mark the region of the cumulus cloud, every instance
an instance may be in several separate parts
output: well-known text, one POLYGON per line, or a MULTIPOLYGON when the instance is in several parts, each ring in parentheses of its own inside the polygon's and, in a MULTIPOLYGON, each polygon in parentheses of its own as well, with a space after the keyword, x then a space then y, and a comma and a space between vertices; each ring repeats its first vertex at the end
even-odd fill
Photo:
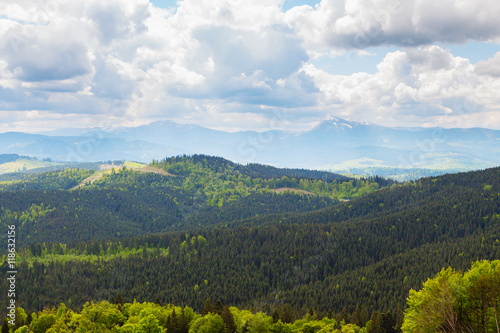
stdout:
MULTIPOLYGON (((8 62, 7 70, 14 74, 15 78, 21 81, 34 82, 57 80, 63 80, 75 77, 89 73, 91 69, 90 61, 86 46, 82 42, 67 40, 55 40, 50 36, 44 35, 40 35, 25 46, 21 52, 15 52, 14 50, 4 47, 3 49, 8 51, 4 53, 4 59, 8 62)), ((10 40, 6 39, 4 42, 8 44, 10 40)))
MULTIPOLYGON (((443 124, 445 119, 448 119, 447 127, 472 125, 462 120, 475 114, 488 115, 500 102, 500 98, 495 92, 495 87, 500 84, 500 80, 492 78, 483 79, 468 59, 454 56, 439 46, 424 46, 419 48, 388 53, 384 59, 377 67, 378 71, 374 74, 360 73, 347 76, 329 74, 311 65, 307 65, 305 71, 313 77, 323 96, 323 107, 336 106, 338 114, 351 118, 385 124, 402 124, 409 125, 428 124, 430 119, 439 119, 439 123, 443 124)), ((482 125, 488 127, 499 125, 488 124, 486 117, 482 125)), ((475 116, 476 120, 482 118, 475 116)))
POLYGON ((493 92, 498 86, 497 79, 500 75, 500 55, 472 66, 467 59, 453 56, 448 50, 430 44, 438 41, 462 43, 471 40, 498 40, 500 26, 496 24, 500 9, 493 0, 485 0, 480 7, 471 1, 385 0, 324 0, 315 7, 301 6, 282 12, 283 0, 183 0, 177 2, 177 8, 168 10, 158 8, 146 0, 119 0, 74 2, 63 0, 44 2, 32 0, 10 0, 0 2, 0 110, 23 112, 27 110, 43 111, 37 117, 53 117, 60 124, 58 115, 70 114, 82 124, 93 119, 97 127, 103 119, 111 119, 119 125, 166 118, 176 120, 188 119, 205 123, 211 115, 234 122, 231 128, 269 121, 271 110, 289 110, 288 115, 300 114, 299 120, 307 124, 306 113, 316 120, 335 109, 338 115, 362 120, 424 123, 431 118, 458 114, 456 105, 476 105, 461 112, 471 114, 489 111, 500 102, 493 92), (324 54, 337 55, 347 50, 367 53, 364 49, 377 45, 412 46, 401 51, 389 53, 379 65, 375 74, 359 73, 347 76, 329 74, 311 65, 310 59, 324 54), (253 113, 256 121, 247 120, 253 113))
MULTIPOLYGON (((144 0, 112 0, 104 2, 93 0, 83 3, 55 2, 50 6, 27 0, 0 5, 8 14, 0 22, 3 48, 0 54, 0 84, 15 95, 22 91, 24 99, 21 105, 9 104, 12 110, 51 108, 55 112, 65 112, 67 105, 81 113, 89 106, 89 114, 97 112, 128 115, 145 116, 170 107, 178 107, 180 99, 209 100, 294 107, 315 104, 317 91, 311 79, 300 69, 309 56, 302 46, 301 41, 283 20, 284 15, 281 11, 281 1, 259 1, 250 3, 245 1, 180 1, 176 13, 157 8, 144 0)), ((190 108, 178 108, 180 113, 190 108)))
POLYGON ((446 0, 439 1, 428 0, 324 0, 315 8, 308 6, 295 7, 286 12, 286 21, 295 28, 298 33, 304 40, 310 52, 333 49, 363 49, 367 47, 385 45, 408 46, 417 46, 437 42, 464 43, 470 40, 485 41, 498 41, 500 34, 500 26, 497 21, 500 14, 500 8, 495 0, 486 0, 481 2, 446 0))
POLYGON ((495 77, 500 77, 500 52, 497 52, 494 57, 486 60, 479 61, 475 66, 475 72, 480 75, 483 75, 495 77))

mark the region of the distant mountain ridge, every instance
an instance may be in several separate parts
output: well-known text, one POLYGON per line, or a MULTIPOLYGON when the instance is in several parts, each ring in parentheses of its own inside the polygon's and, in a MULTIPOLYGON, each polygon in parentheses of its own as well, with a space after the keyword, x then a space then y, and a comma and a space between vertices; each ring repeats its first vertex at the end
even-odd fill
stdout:
POLYGON ((356 127, 363 126, 377 126, 366 122, 364 122, 348 121, 337 117, 332 116, 328 116, 327 118, 311 130, 313 131, 317 130, 321 128, 328 128, 333 129, 331 128, 340 129, 352 129, 356 127))
POLYGON ((460 129, 426 128, 393 128, 361 122, 350 121, 330 116, 311 130, 300 132, 290 132, 283 130, 229 132, 211 129, 197 125, 178 124, 172 121, 159 121, 135 127, 110 129, 106 128, 95 128, 84 131, 75 129, 41 134, 16 133, 12 132, 0 134, 0 154, 19 154, 62 161, 93 161, 126 159, 144 162, 180 154, 205 154, 225 157, 239 163, 262 163, 282 167, 321 169, 348 172, 352 170, 383 170, 422 169, 442 172, 475 170, 500 165, 500 131, 480 128, 460 129))

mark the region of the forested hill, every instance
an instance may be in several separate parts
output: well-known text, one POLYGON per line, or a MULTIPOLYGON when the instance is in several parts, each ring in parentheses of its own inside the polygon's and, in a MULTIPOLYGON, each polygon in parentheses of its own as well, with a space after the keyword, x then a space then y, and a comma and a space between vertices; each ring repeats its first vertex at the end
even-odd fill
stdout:
POLYGON ((8 224, 14 223, 18 225, 19 242, 22 246, 40 242, 71 242, 121 238, 170 231, 190 230, 252 217, 287 212, 305 212, 338 204, 340 199, 348 199, 372 192, 391 183, 381 178, 365 179, 352 179, 326 172, 280 169, 259 165, 242 166, 221 158, 197 155, 172 158, 154 162, 149 166, 129 164, 106 170, 69 169, 33 175, 26 179, 0 182, 0 208, 1 230, 5 231, 8 224))
POLYGON ((314 179, 326 181, 330 181, 334 180, 342 182, 353 180, 352 179, 335 173, 324 171, 301 169, 279 168, 261 164, 252 163, 244 165, 235 163, 223 158, 204 155, 195 155, 191 156, 180 156, 167 158, 161 161, 153 161, 152 165, 167 169, 172 171, 182 169, 181 165, 186 164, 197 164, 213 171, 232 170, 236 171, 244 176, 249 176, 253 178, 265 178, 265 179, 286 177, 293 178, 299 178, 314 179))
MULTIPOLYGON (((269 210, 267 214, 232 221, 233 215, 223 212, 235 210, 229 195, 220 208, 216 199, 206 209, 220 209, 212 215, 228 221, 215 223, 200 218, 189 231, 175 232, 110 241, 42 244, 34 242, 20 251, 19 288, 23 291, 18 301, 29 310, 70 301, 73 306, 80 306, 91 297, 94 301, 110 299, 121 293, 126 301, 149 301, 158 298, 161 302, 188 305, 200 310, 207 298, 220 300, 225 304, 247 307, 272 313, 275 308, 288 304, 303 314, 310 306, 323 312, 329 309, 338 314, 353 313, 357 307, 369 313, 375 310, 390 311, 397 317, 401 315, 410 288, 418 289, 423 281, 449 265, 464 270, 476 259, 500 259, 500 167, 488 170, 421 179, 415 183, 398 184, 334 205, 317 209, 290 209, 284 213, 269 210)), ((198 173, 211 168, 181 158, 173 163, 163 161, 164 170, 177 176, 166 177, 155 174, 138 174, 128 171, 115 172, 104 181, 82 188, 80 193, 103 193, 96 200, 111 204, 116 201, 115 193, 129 193, 125 186, 132 178, 137 187, 131 192, 154 196, 159 187, 167 198, 165 188, 140 177, 155 177, 179 183, 172 202, 180 202, 181 192, 193 193, 192 201, 209 202, 211 186, 228 181, 237 182, 239 187, 232 189, 237 193, 246 181, 244 177, 233 179, 230 171, 212 170, 212 177, 202 176, 198 173), (212 180, 203 186, 198 179, 212 180), (142 182, 149 185, 141 192, 142 182)), ((269 196, 269 201, 279 197, 267 190, 260 192, 267 184, 264 178, 257 181, 250 177, 249 181, 266 185, 238 200, 249 200, 248 207, 266 206, 266 201, 252 200, 253 196, 269 196)), ((299 207, 316 196, 288 194, 290 200, 299 200, 289 206, 299 207)), ((304 185, 316 182, 306 178, 298 180, 304 185)), ((180 216, 189 210, 187 205, 178 210, 180 216)), ((284 179, 271 178, 275 185, 284 179)), ((64 195, 78 192, 55 191, 64 195)), ((146 203, 136 203, 130 211, 146 203)), ((144 220, 152 220, 149 214, 144 220)))
POLYGON ((265 217, 259 217, 233 222, 234 225, 244 226, 254 226, 280 223, 298 223, 306 219, 312 223, 321 223, 349 221, 358 221, 362 223, 378 220, 391 220, 394 228, 417 219, 423 227, 426 221, 435 228, 435 235, 448 228, 440 222, 446 221, 450 223, 448 231, 459 232, 463 233, 474 220, 479 225, 483 225, 488 221, 500 221, 500 217, 498 209, 500 192, 500 167, 480 171, 452 174, 436 177, 423 178, 417 181, 391 186, 332 208, 320 210, 306 214, 282 214, 265 217), (401 221, 401 214, 405 216, 401 221), (397 215, 398 219, 394 220, 397 215))

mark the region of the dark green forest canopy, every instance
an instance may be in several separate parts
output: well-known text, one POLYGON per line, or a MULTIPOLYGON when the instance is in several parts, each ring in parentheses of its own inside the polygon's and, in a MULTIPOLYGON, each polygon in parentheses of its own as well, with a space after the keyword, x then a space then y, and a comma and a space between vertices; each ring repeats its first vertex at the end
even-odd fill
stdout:
MULTIPOLYGON (((104 241, 32 243, 20 251, 19 282, 23 291, 19 300, 27 309, 37 310, 71 300, 71 306, 81 306, 89 299, 106 300, 120 292, 125 301, 158 299, 162 302, 188 305, 200 310, 207 298, 220 299, 225 304, 250 307, 272 313, 272 308, 289 303, 298 311, 304 313, 311 307, 340 314, 344 310, 351 314, 358 305, 370 312, 374 310, 401 314, 410 288, 418 289, 423 281, 449 265, 464 270, 476 259, 500 259, 500 182, 500 168, 422 179, 413 183, 394 185, 335 205, 325 202, 324 209, 309 200, 327 200, 322 196, 279 194, 265 191, 242 195, 233 204, 230 199, 220 207, 201 201, 203 208, 196 210, 195 192, 184 189, 184 182, 190 177, 181 174, 186 166, 196 171, 200 166, 179 163, 179 170, 167 169, 170 173, 178 173, 177 177, 127 171, 117 172, 77 191, 53 191, 63 196, 90 193, 106 205, 116 205, 132 214, 155 198, 163 198, 157 212, 165 212, 168 202, 179 215, 174 223, 181 223, 186 212, 200 218, 183 231, 133 237, 133 233, 140 234, 141 229, 131 224, 129 237, 120 240, 104 241), (270 206, 275 208, 253 217, 238 211, 238 207, 245 211, 270 206), (130 192, 148 198, 132 207, 125 199, 130 192), (189 192, 192 205, 178 205, 189 192), (175 184, 168 190, 164 183, 175 184), (297 211, 301 204, 308 208, 297 211), (276 206, 289 208, 277 211, 276 206), (283 196, 289 204, 280 201, 283 196)), ((49 216, 54 206, 36 204, 33 216, 45 211, 49 216)), ((10 192, 21 197, 11 200, 19 205, 28 191, 10 192)), ((153 209, 144 218, 147 227, 156 214, 153 209)), ((67 203, 78 202, 78 197, 70 197, 67 203)), ((205 189, 202 185, 198 188, 195 177, 194 190, 205 189)), ((121 221, 120 226, 124 231, 127 225, 121 221)))
POLYGON ((20 246, 41 242, 71 242, 118 238, 179 230, 190 230, 257 216, 287 212, 306 212, 339 204, 339 199, 352 198, 375 191, 391 183, 383 179, 350 179, 327 172, 280 169, 258 165, 242 166, 223 159, 199 155, 189 157, 179 157, 152 164, 147 172, 118 168, 106 171, 68 169, 61 171, 38 174, 23 180, 0 182, 0 229, 5 230, 7 224, 18 224, 20 246))
MULTIPOLYGON (((498 322, 500 297, 500 261, 475 261, 471 268, 464 273, 451 268, 443 269, 434 277, 428 279, 420 291, 410 290, 404 315, 400 308, 394 316, 391 312, 372 311, 371 315, 366 306, 357 304, 352 314, 345 307, 339 314, 311 307, 306 311, 297 311, 288 303, 274 303, 268 314, 253 308, 239 308, 225 304, 219 299, 215 302, 207 298, 199 312, 188 306, 165 305, 157 296, 154 302, 124 302, 121 292, 109 297, 109 301, 89 301, 77 309, 68 307, 63 302, 57 307, 47 307, 42 311, 26 312, 24 308, 17 306, 14 311, 15 319, 3 319, 2 332, 14 331, 18 333, 35 332, 87 332, 188 333, 206 332, 223 333, 255 333, 268 332, 281 333, 304 332, 368 333, 459 332, 498 332, 500 326, 498 322)), ((201 287, 196 286, 194 292, 201 287)))

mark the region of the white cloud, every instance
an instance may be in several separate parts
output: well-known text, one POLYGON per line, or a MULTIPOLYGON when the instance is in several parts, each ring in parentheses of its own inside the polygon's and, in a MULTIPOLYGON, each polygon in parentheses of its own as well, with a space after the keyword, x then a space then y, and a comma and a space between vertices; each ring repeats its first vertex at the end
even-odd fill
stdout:
POLYGON ((73 3, 62 0, 51 5, 25 0, 2 6, 8 13, 7 18, 0 21, 3 45, 0 55, 0 82, 3 87, 22 90, 28 98, 18 105, 14 101, 5 107, 23 110, 27 108, 44 108, 65 113, 66 101, 71 101, 73 109, 84 112, 86 107, 97 108, 87 112, 107 112, 146 116, 156 110, 178 104, 177 99, 224 100, 255 104, 292 105, 314 104, 312 81, 299 70, 308 57, 299 40, 283 21, 284 14, 280 11, 281 1, 181 1, 175 13, 157 8, 144 0, 113 0, 102 2, 95 0, 73 3))
MULTIPOLYGON (((427 46, 388 53, 384 60, 377 66, 378 70, 376 74, 359 73, 349 76, 333 75, 320 70, 311 65, 305 66, 305 71, 313 77, 323 96, 322 105, 326 107, 336 105, 338 109, 338 114, 353 119, 370 121, 381 124, 406 125, 428 124, 430 119, 439 119, 440 124, 446 123, 445 119, 449 119, 448 125, 456 124, 458 119, 479 118, 476 114, 491 118, 492 112, 500 104, 500 97, 495 92, 500 83, 500 79, 490 77, 485 78, 475 72, 474 66, 466 59, 454 56, 439 46, 427 46)), ((483 121, 487 127, 498 126, 500 123, 490 123, 483 121)), ((467 126, 468 122, 463 121, 460 126, 467 126)))
POLYGON ((485 0, 480 3, 470 0, 459 1, 453 0, 332 0, 322 0, 320 4, 314 9, 308 6, 295 7, 286 12, 286 20, 304 40, 307 48, 310 53, 332 49, 363 49, 367 47, 384 45, 413 46, 428 44, 435 42, 464 43, 470 40, 485 41, 498 41, 500 36, 500 27, 498 20, 500 9, 496 0, 485 0))
POLYGON ((485 75, 495 77, 500 77, 500 52, 497 52, 494 57, 487 60, 483 60, 478 62, 475 66, 475 72, 480 75, 485 75))
MULTIPOLYGON (((308 60, 323 54, 338 55, 348 49, 356 49, 358 56, 369 55, 369 46, 382 45, 412 46, 437 42, 464 42, 468 40, 497 40, 500 30, 497 20, 500 9, 493 0, 485 0, 481 7, 471 1, 383 0, 323 0, 317 7, 301 6, 282 13, 283 0, 187 0, 179 1, 176 10, 165 10, 156 7, 146 0, 68 1, 8 0, 0 3, 0 12, 5 13, 0 20, 0 110, 23 112, 27 110, 44 111, 36 115, 38 120, 49 116, 70 114, 82 124, 109 119, 122 123, 162 119, 208 119, 214 115, 231 129, 240 126, 258 126, 270 118, 265 114, 274 109, 289 109, 288 118, 296 111, 298 121, 310 124, 335 109, 340 116, 380 122, 387 120, 395 124, 427 122, 434 117, 450 117, 457 114, 456 105, 470 104, 478 106, 460 112, 470 114, 491 111, 500 101, 493 92, 498 88, 500 72, 500 55, 472 66, 467 59, 460 58, 437 46, 428 46, 389 53, 378 66, 375 74, 359 73, 348 76, 332 75, 315 68, 308 60), (248 120, 253 113, 255 120, 248 120)), ((39 122, 52 125, 63 123, 59 121, 39 122)))

